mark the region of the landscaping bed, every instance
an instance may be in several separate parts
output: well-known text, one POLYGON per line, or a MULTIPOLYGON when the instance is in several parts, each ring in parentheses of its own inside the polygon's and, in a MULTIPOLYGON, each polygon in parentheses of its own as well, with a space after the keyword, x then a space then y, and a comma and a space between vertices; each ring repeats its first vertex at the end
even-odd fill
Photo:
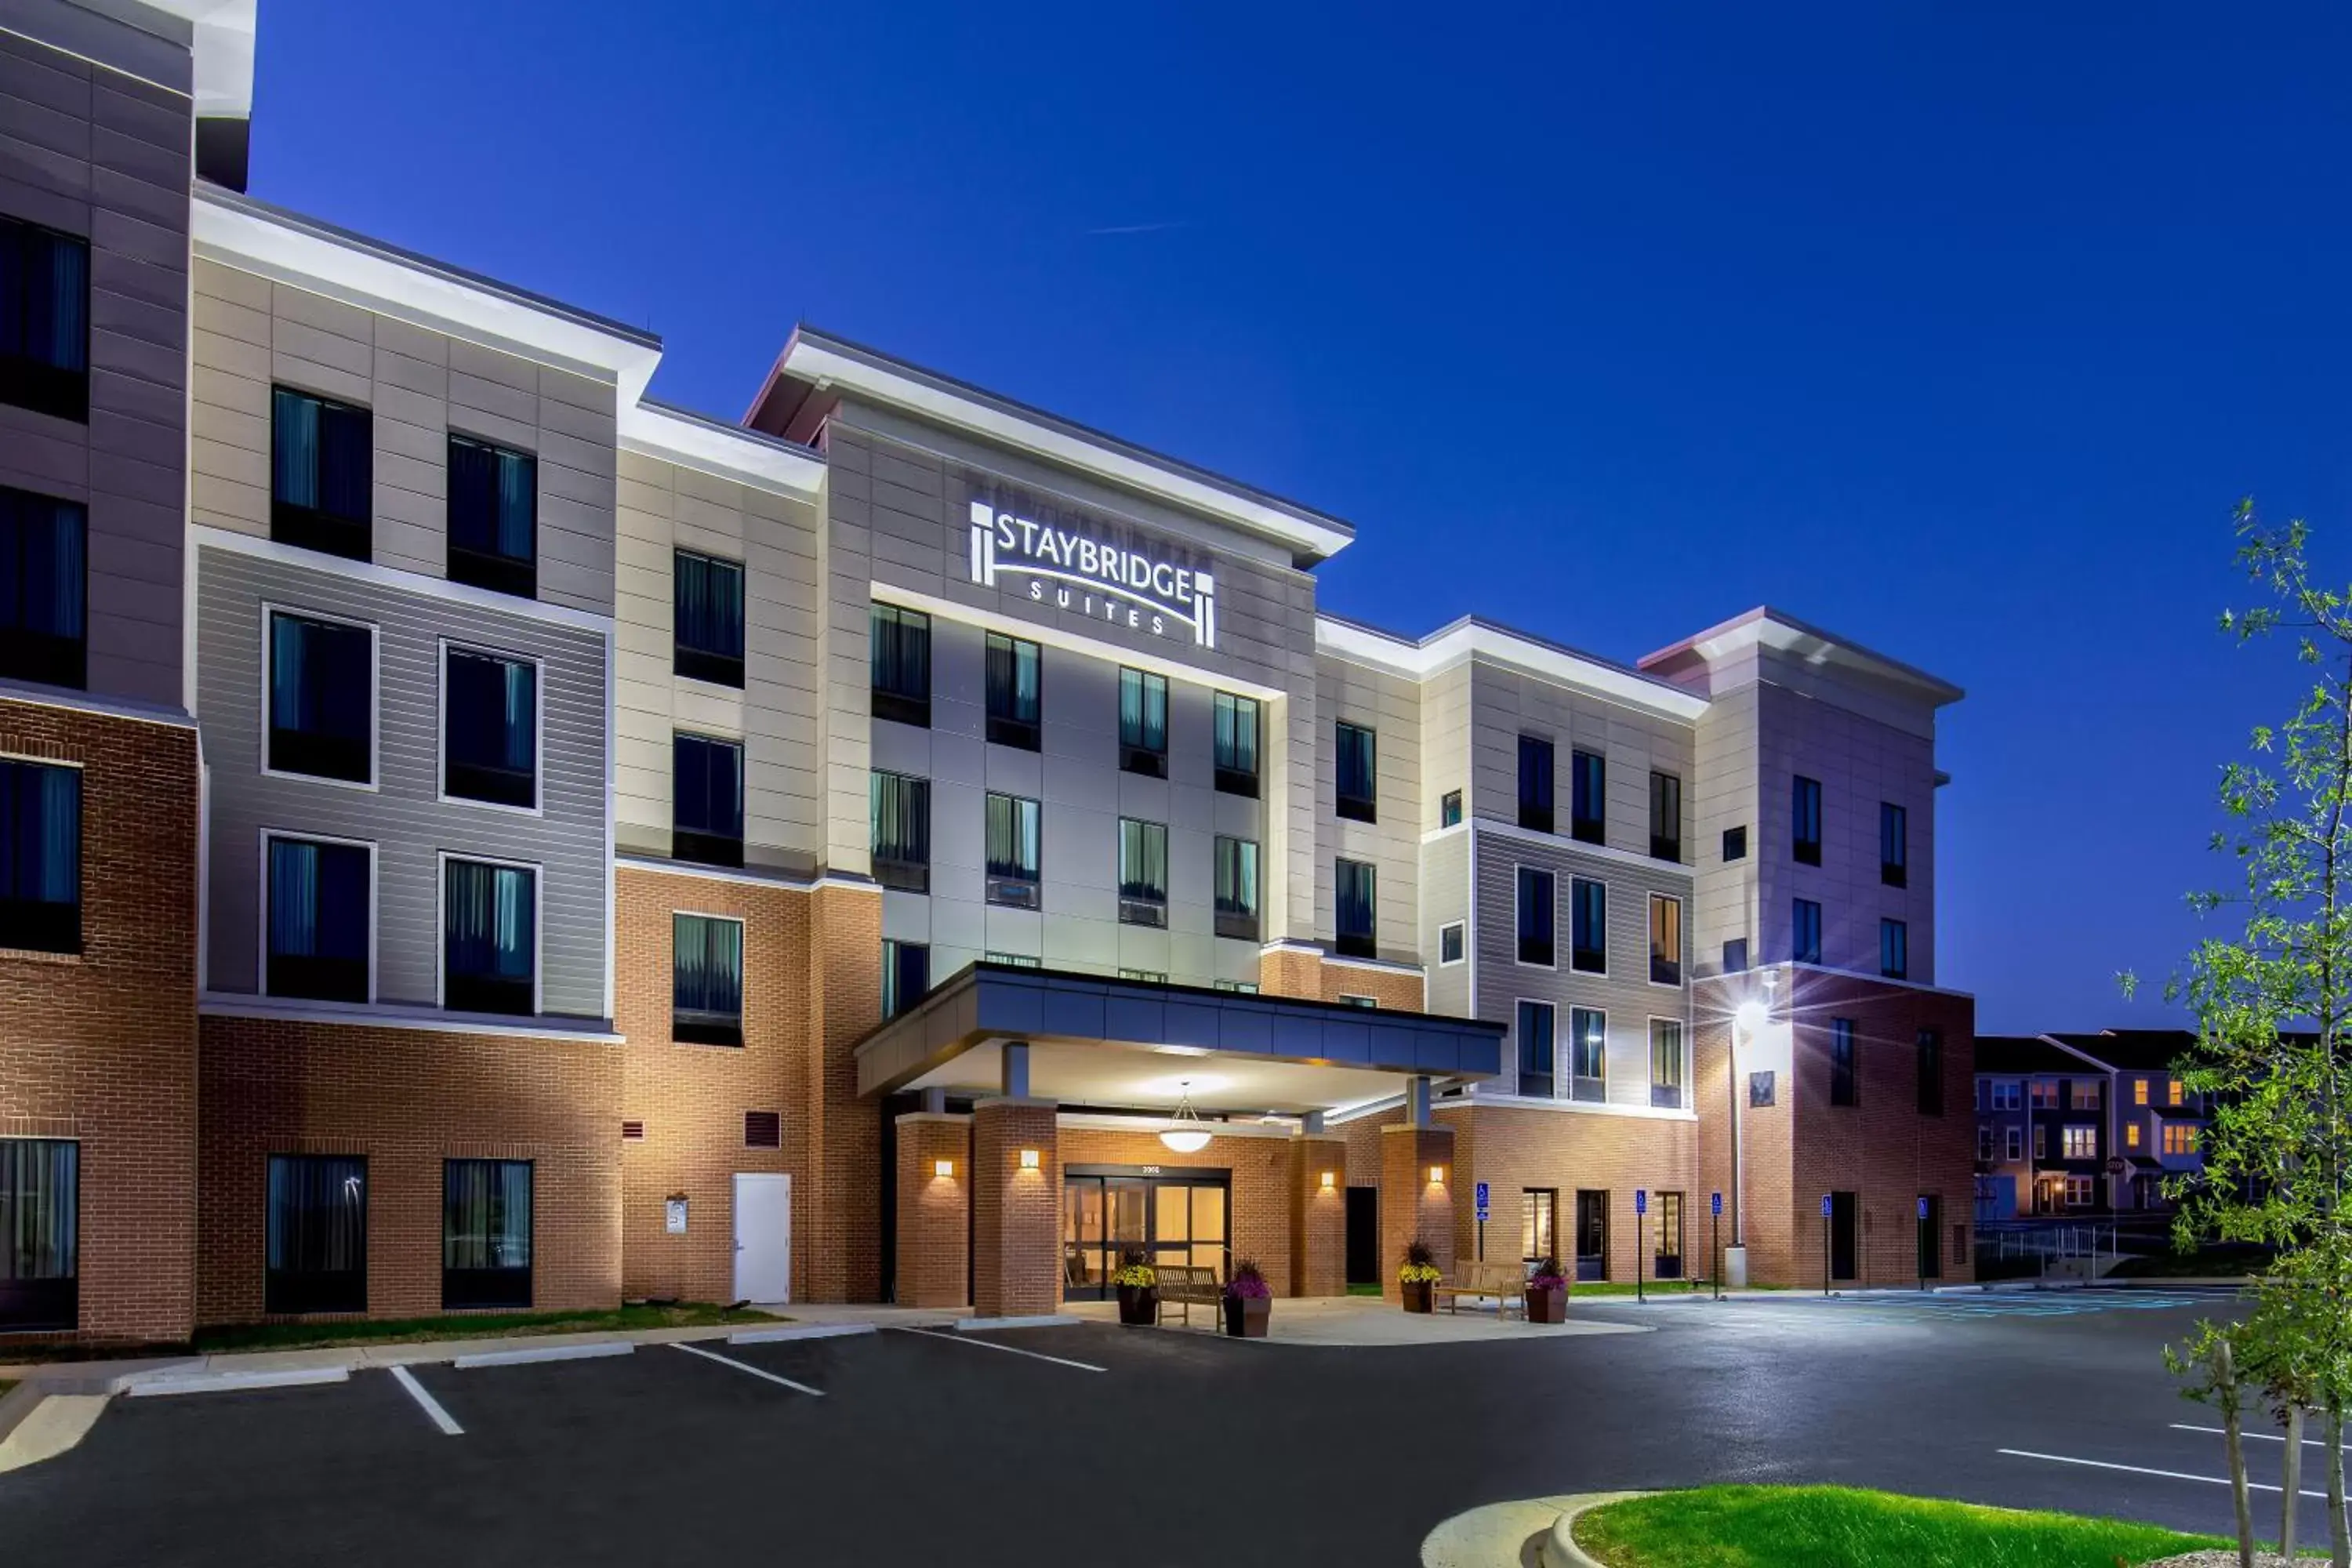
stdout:
POLYGON ((2124 1521, 1996 1509, 1845 1488, 1721 1486, 1676 1491, 1606 1505, 1581 1515, 1572 1526, 1577 1545, 1609 1568, 2115 1568, 2224 1546, 2226 1542, 2124 1521))
POLYGON ((751 1309, 700 1303, 639 1305, 600 1310, 453 1314, 411 1319, 236 1325, 198 1331, 194 1342, 198 1352, 224 1352, 555 1334, 763 1323, 785 1321, 776 1315, 751 1309))

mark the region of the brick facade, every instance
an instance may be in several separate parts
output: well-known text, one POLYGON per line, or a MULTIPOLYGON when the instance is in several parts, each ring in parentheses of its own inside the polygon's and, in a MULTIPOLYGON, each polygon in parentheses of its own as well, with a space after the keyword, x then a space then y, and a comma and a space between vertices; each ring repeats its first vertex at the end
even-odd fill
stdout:
POLYGON ((196 849, 198 788, 196 733, 189 727, 0 700, 0 755, 79 765, 82 772, 82 952, 78 956, 0 951, 0 1137, 78 1139, 79 1336, 95 1342, 183 1341, 194 1321, 196 1268, 196 849))
POLYGON ((1052 1312, 1062 1300, 1060 1224, 1062 1191, 1054 1105, 1047 1101, 994 1099, 976 1103, 971 1121, 972 1307, 979 1317, 1012 1317, 1052 1312), (1025 1149, 1038 1154, 1037 1166, 1024 1169, 1021 1155, 1025 1149))
POLYGON ((1256 1262, 1276 1296, 1292 1296, 1290 1226, 1290 1141, 1283 1137, 1237 1133, 1213 1135, 1209 1145, 1193 1154, 1170 1151, 1152 1130, 1128 1131, 1066 1124, 1059 1129, 1058 1142, 1063 1165, 1108 1164, 1195 1170, 1224 1170, 1230 1173, 1229 1246, 1232 1258, 1256 1262))
POLYGON ((928 1308, 956 1308, 970 1302, 971 1129, 969 1116, 918 1112, 898 1117, 896 1126, 896 1300, 898 1305, 928 1308), (940 1163, 947 1162, 947 1174, 940 1173, 940 1163))
POLYGON ((1345 1294, 1346 1191, 1349 1184, 1348 1142, 1344 1137, 1326 1134, 1302 1136, 1291 1142, 1291 1254, 1288 1294, 1296 1296, 1333 1296, 1345 1294))
POLYGON ((1698 1185, 1697 1125, 1694 1121, 1502 1106, 1472 1106, 1441 1111, 1440 1123, 1456 1128, 1456 1156, 1468 1179, 1454 1183, 1454 1226, 1463 1257, 1472 1257, 1478 1244, 1475 1213, 1475 1181, 1490 1184, 1490 1214, 1483 1254, 1487 1260, 1517 1260, 1523 1252, 1524 1194, 1531 1189, 1554 1193, 1554 1253, 1565 1268, 1574 1266, 1576 1198, 1580 1190, 1607 1194, 1606 1274, 1611 1280, 1633 1281, 1638 1269, 1654 1279, 1655 1227, 1664 1212, 1659 1194, 1677 1192, 1683 1197, 1682 1256, 1690 1273, 1703 1270, 1708 1193, 1698 1185), (1636 1220, 1633 1194, 1649 1193, 1651 1212, 1646 1224, 1636 1220))
POLYGON ((1454 1129, 1444 1124, 1417 1128, 1398 1121, 1381 1128, 1379 1165, 1381 1265, 1383 1296, 1392 1303, 1402 1300, 1398 1273, 1407 1245, 1417 1238, 1430 1245, 1436 1268, 1451 1276, 1457 1253, 1454 1231, 1453 1192, 1468 1181, 1457 1163, 1454 1129), (1431 1180, 1432 1167, 1442 1168, 1443 1181, 1431 1180))
POLYGON ((592 1039, 208 1016, 202 1026, 199 1237, 196 1316, 199 1325, 253 1321, 263 1317, 268 1156, 290 1153, 359 1155, 367 1158, 367 1310, 372 1317, 411 1317, 440 1311, 445 1159, 476 1157, 532 1161, 534 1309, 612 1308, 622 1300, 623 1180, 618 1132, 623 1085, 622 1047, 592 1039))
POLYGON ((1336 1003, 1346 996, 1370 996, 1383 1009, 1420 1012, 1424 1009, 1424 977, 1420 971, 1332 960, 1313 952, 1293 947, 1273 947, 1261 952, 1259 982, 1261 994, 1336 1003))

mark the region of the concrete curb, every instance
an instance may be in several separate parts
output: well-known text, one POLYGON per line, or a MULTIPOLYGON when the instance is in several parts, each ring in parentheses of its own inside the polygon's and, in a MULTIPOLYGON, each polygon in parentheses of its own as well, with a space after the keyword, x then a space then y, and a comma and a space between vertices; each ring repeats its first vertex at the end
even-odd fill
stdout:
POLYGON ((637 1347, 635 1341, 551 1346, 462 1355, 455 1358, 451 1364, 457 1370, 584 1360, 631 1355, 637 1347))
POLYGON ((1605 1505, 1656 1494, 1639 1491, 1590 1494, 1569 1500, 1540 1546, 1539 1554, 1543 1568, 1605 1568, 1574 1542, 1571 1526, 1583 1513, 1605 1505))
POLYGON ((752 1330, 730 1333, 726 1342, 732 1344, 760 1344, 854 1336, 870 1336, 878 1332, 876 1324, 865 1323, 809 1324, 789 1325, 769 1330, 752 1330))
POLYGON ((982 1333, 995 1331, 1042 1327, 1076 1325, 1087 1321, 1075 1315, 1064 1314, 1038 1314, 1034 1315, 987 1319, 974 1318, 959 1318, 952 1325, 955 1331, 961 1333, 982 1333))
POLYGON ((1423 1568, 1602 1568, 1575 1545, 1569 1532, 1575 1519, 1593 1507, 1653 1494, 1628 1491, 1567 1495, 1498 1502, 1473 1509, 1441 1522, 1423 1542, 1418 1557, 1423 1568))
POLYGON ((120 1392, 127 1397, 147 1397, 345 1383, 350 1377, 348 1367, 317 1367, 263 1371, 231 1371, 214 1373, 144 1374, 127 1380, 120 1392))
POLYGON ((0 1444, 5 1444, 10 1433, 28 1416, 38 1404, 47 1396, 47 1391, 42 1384, 29 1382, 20 1384, 5 1395, 0 1395, 0 1444))

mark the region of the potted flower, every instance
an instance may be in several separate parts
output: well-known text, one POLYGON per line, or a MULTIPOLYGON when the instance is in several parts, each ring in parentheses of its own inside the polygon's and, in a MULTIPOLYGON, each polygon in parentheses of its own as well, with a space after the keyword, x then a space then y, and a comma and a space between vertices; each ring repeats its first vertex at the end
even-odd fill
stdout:
POLYGON ((1265 1337, 1268 1330, 1272 1295, 1271 1286, 1253 1259, 1237 1259, 1223 1292, 1223 1302, 1226 1334, 1231 1337, 1265 1337))
POLYGON ((1530 1323, 1564 1323, 1569 1285, 1555 1258, 1546 1255, 1531 1266, 1525 1288, 1526 1319, 1530 1323))
POLYGON ((1156 1272, 1146 1260, 1144 1248, 1131 1246, 1121 1250, 1120 1266, 1112 1279, 1118 1291, 1120 1323, 1129 1326, 1151 1326, 1157 1320, 1156 1272))
POLYGON ((1408 1244, 1398 1277, 1402 1289, 1403 1309, 1408 1312, 1429 1313, 1433 1311, 1435 1285, 1443 1277, 1443 1272, 1435 1266, 1433 1250, 1423 1240, 1416 1238, 1408 1244))

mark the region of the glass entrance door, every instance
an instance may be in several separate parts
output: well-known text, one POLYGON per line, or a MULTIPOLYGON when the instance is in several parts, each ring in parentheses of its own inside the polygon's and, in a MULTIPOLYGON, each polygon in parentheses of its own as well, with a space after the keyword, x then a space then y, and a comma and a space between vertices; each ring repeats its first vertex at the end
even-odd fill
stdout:
POLYGON ((1105 1299, 1116 1292, 1112 1283, 1125 1248, 1140 1247, 1155 1267, 1188 1264, 1214 1268, 1221 1281, 1228 1276, 1229 1173, 1220 1170, 1163 1174, 1154 1173, 1065 1172, 1064 1291, 1069 1299, 1105 1299))

